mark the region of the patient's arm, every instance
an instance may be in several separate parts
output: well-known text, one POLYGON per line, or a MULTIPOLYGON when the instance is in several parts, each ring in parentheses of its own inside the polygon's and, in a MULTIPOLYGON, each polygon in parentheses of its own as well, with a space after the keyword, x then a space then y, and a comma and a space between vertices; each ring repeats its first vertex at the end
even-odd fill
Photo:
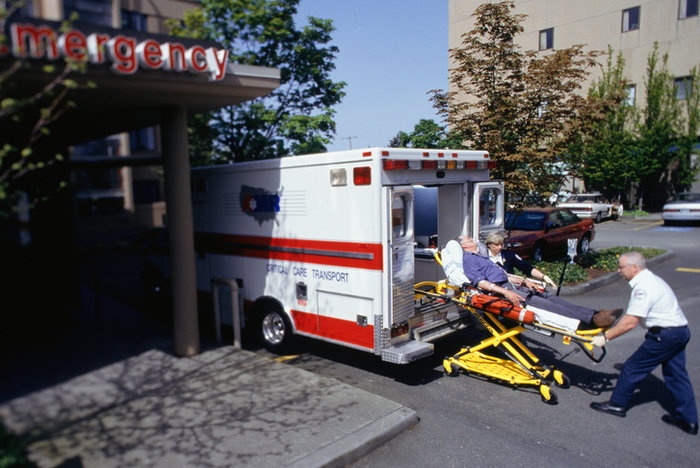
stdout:
POLYGON ((512 303, 519 306, 523 301, 519 295, 513 291, 506 289, 491 282, 487 280, 482 280, 476 285, 485 291, 498 294, 504 297, 512 303))

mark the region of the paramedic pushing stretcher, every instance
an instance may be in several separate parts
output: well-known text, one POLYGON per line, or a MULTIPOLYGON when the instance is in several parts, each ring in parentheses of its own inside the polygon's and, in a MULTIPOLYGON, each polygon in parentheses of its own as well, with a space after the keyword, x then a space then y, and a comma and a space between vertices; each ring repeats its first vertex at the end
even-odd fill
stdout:
POLYGON ((463 260, 464 273, 472 283, 488 292, 492 292, 503 296, 514 304, 518 305, 523 303, 561 315, 579 320, 581 323, 598 328, 606 328, 612 326, 622 313, 622 309, 596 311, 592 309, 571 303, 558 296, 535 292, 527 288, 517 288, 509 282, 505 270, 495 264, 488 259, 478 254, 478 242, 472 238, 464 235, 456 238, 464 251, 463 260))
POLYGON ((647 269, 645 257, 637 252, 629 252, 621 255, 618 262, 618 273, 628 281, 632 291, 626 315, 612 328, 594 338, 593 345, 600 346, 640 325, 647 330, 643 343, 625 362, 609 401, 591 403, 591 409, 622 417, 626 415, 627 407, 638 384, 660 364, 662 368, 665 385, 674 398, 675 407, 673 412, 662 416, 663 421, 693 435, 698 434, 698 413, 693 388, 686 369, 686 347, 690 339, 690 333, 687 320, 670 286, 662 279, 647 269))

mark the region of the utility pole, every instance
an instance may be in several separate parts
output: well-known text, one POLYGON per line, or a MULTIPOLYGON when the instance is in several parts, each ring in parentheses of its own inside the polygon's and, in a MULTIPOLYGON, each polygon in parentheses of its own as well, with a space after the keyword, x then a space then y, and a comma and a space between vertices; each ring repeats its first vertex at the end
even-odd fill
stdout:
POLYGON ((356 136, 350 136, 341 138, 342 139, 348 140, 349 148, 350 149, 352 149, 352 145, 351 140, 357 138, 356 136))

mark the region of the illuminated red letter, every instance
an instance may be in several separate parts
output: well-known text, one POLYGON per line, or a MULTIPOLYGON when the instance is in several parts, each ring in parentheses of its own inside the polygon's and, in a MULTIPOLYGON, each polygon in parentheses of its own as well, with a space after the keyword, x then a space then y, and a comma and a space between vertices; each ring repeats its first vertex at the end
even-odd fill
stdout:
POLYGON ((115 71, 126 74, 132 74, 136 72, 138 67, 135 50, 135 39, 126 37, 122 35, 118 35, 111 39, 107 44, 107 53, 114 62, 112 66, 115 71))

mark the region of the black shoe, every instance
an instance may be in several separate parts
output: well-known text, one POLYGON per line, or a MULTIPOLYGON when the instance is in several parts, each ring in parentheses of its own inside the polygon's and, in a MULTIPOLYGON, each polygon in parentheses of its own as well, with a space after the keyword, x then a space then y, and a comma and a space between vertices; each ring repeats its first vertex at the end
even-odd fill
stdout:
POLYGON ((613 405, 608 401, 604 402, 592 402, 590 405, 591 408, 595 410, 620 417, 626 417, 626 408, 614 405, 613 405))
POLYGON ((669 414, 664 414, 661 419, 666 423, 677 427, 687 433, 694 435, 698 434, 698 423, 691 423, 675 418, 669 414))

